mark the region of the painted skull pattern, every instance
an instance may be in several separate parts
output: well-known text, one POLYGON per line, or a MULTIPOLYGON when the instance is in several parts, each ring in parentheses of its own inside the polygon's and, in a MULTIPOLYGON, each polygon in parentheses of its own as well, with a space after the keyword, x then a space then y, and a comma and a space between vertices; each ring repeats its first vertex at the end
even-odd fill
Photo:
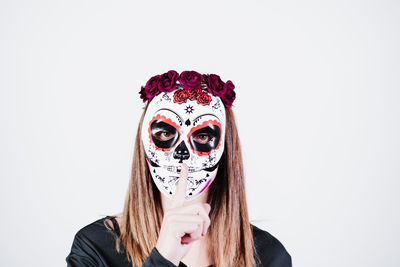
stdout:
POLYGON ((183 97, 180 95, 185 93, 180 86, 175 92, 161 93, 152 99, 148 106, 143 122, 141 134, 141 139, 145 150, 146 158, 152 178, 158 189, 171 200, 175 193, 180 173, 181 165, 184 161, 188 166, 188 181, 185 201, 193 200, 201 194, 210 184, 217 174, 219 160, 221 159, 224 150, 225 132, 225 111, 220 98, 200 89, 197 93, 202 93, 202 98, 183 97))

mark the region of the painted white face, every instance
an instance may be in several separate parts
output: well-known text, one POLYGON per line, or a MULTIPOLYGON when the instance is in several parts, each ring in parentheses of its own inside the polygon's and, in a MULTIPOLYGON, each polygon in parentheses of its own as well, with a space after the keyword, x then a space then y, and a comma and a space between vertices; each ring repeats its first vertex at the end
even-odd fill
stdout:
POLYGON ((219 161, 224 151, 225 131, 225 113, 224 106, 220 98, 203 91, 207 96, 199 104, 197 99, 183 98, 179 94, 184 90, 179 90, 168 93, 161 93, 155 97, 150 102, 143 121, 141 136, 148 164, 153 180, 160 191, 171 200, 174 196, 179 178, 179 174, 183 161, 188 165, 188 182, 185 201, 193 200, 208 188, 217 173, 219 161))

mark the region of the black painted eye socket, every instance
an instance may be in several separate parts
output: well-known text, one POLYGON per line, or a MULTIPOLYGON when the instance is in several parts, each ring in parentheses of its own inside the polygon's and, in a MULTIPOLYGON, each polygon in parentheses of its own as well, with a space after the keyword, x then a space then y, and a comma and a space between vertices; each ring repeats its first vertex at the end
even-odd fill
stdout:
POLYGON ((220 138, 221 132, 220 128, 218 126, 214 125, 210 125, 208 126, 200 129, 194 132, 190 137, 190 143, 192 147, 195 151, 204 152, 210 152, 218 146, 220 138))
POLYGON ((179 133, 177 129, 176 129, 172 126, 171 125, 159 120, 157 120, 152 123, 150 127, 152 139, 155 145, 160 148, 170 148, 174 146, 178 140, 179 138, 179 133))

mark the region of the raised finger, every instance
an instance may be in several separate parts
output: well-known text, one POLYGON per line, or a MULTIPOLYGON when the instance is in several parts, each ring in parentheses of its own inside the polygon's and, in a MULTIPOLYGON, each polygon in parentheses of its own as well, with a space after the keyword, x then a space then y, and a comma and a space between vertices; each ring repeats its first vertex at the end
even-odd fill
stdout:
POLYGON ((171 208, 174 208, 183 206, 184 200, 185 202, 186 192, 187 183, 188 169, 188 165, 187 167, 186 163, 183 163, 181 168, 181 172, 180 172, 178 184, 176 187, 176 189, 174 197, 172 201, 171 208))
POLYGON ((183 163, 181 168, 180 175, 178 183, 175 194, 172 201, 171 208, 179 207, 183 206, 184 200, 186 196, 187 181, 188 173, 188 168, 186 164, 184 163, 183 163))

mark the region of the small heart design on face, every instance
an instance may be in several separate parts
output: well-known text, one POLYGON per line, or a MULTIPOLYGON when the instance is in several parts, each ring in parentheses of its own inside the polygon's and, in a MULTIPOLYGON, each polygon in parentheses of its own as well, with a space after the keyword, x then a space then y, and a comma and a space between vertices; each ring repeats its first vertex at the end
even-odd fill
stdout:
MULTIPOLYGON (((198 103, 196 98, 192 98, 188 95, 175 97, 178 101, 174 101, 174 95, 176 91, 158 94, 149 104, 142 125, 141 138, 152 178, 158 189, 171 200, 175 193, 182 162, 188 164, 188 186, 186 194, 186 201, 194 199, 200 195, 210 184, 217 174, 219 160, 221 159, 224 150, 225 130, 225 111, 220 98, 199 89, 196 93, 202 95, 204 101, 198 103)), ((178 86, 176 90, 182 90, 178 86)))

